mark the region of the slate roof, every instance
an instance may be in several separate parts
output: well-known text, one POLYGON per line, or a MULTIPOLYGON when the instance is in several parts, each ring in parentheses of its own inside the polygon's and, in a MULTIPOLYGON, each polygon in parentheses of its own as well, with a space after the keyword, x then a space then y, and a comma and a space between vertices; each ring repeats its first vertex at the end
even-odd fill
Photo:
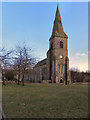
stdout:
POLYGON ((34 68, 37 67, 47 64, 47 59, 48 58, 44 59, 38 62, 34 67, 34 68))

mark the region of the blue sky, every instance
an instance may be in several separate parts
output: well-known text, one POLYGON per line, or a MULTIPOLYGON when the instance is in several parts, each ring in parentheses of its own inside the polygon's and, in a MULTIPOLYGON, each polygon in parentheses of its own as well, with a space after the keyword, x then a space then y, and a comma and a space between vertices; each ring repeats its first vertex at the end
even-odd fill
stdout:
POLYGON ((90 71, 90 21, 89 23, 90 19, 90 1, 88 4, 88 52, 89 50, 88 59, 88 68, 90 71))
MULTIPOLYGON (((19 43, 20 44, 24 42, 24 41, 32 48, 33 52, 34 55, 39 58, 42 59, 46 57, 46 52, 48 51, 49 45, 49 39, 52 33, 53 23, 54 22, 57 5, 57 3, 49 2, 42 3, 38 2, 37 3, 25 2, 15 2, 10 3, 7 2, 2 4, 2 34, 3 46, 7 46, 5 47, 10 48, 16 47, 14 46, 19 43)), ((81 70, 87 70, 88 64, 87 57, 88 57, 87 53, 88 49, 88 3, 78 2, 77 3, 71 2, 61 3, 63 2, 59 3, 59 8, 62 20, 63 26, 65 32, 68 36, 68 52, 70 60, 70 68, 73 67, 77 67, 81 70)))

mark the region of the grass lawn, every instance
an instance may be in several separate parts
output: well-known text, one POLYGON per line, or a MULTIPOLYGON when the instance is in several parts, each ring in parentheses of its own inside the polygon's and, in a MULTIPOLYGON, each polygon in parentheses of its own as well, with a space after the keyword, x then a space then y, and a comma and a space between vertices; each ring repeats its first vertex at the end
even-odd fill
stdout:
POLYGON ((86 84, 73 84, 68 86, 57 84, 27 84, 24 86, 19 86, 15 84, 7 84, 7 85, 2 87, 2 92, 3 104, 2 102, 4 112, 5 112, 7 118, 87 118, 88 116, 88 85, 86 84))

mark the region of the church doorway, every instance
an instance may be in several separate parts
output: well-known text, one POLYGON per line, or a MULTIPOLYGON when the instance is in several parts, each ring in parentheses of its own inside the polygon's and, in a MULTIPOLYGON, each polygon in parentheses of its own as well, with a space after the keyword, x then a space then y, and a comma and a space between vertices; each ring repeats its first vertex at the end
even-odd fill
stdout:
POLYGON ((60 83, 63 83, 63 80, 61 78, 60 83))

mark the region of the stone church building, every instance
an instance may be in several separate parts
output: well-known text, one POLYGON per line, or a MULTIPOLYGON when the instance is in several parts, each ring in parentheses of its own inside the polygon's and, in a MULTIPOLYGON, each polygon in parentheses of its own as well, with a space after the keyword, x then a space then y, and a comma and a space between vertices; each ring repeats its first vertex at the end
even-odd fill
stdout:
POLYGON ((63 29, 62 21, 61 18, 58 5, 57 4, 57 8, 54 22, 52 34, 49 40, 49 50, 47 52, 47 58, 39 62, 34 66, 33 70, 35 71, 34 75, 34 79, 37 81, 41 81, 42 82, 44 80, 51 80, 52 83, 59 83, 70 84, 71 82, 70 78, 69 65, 68 50, 68 46, 67 41, 68 37, 65 33, 63 29))

